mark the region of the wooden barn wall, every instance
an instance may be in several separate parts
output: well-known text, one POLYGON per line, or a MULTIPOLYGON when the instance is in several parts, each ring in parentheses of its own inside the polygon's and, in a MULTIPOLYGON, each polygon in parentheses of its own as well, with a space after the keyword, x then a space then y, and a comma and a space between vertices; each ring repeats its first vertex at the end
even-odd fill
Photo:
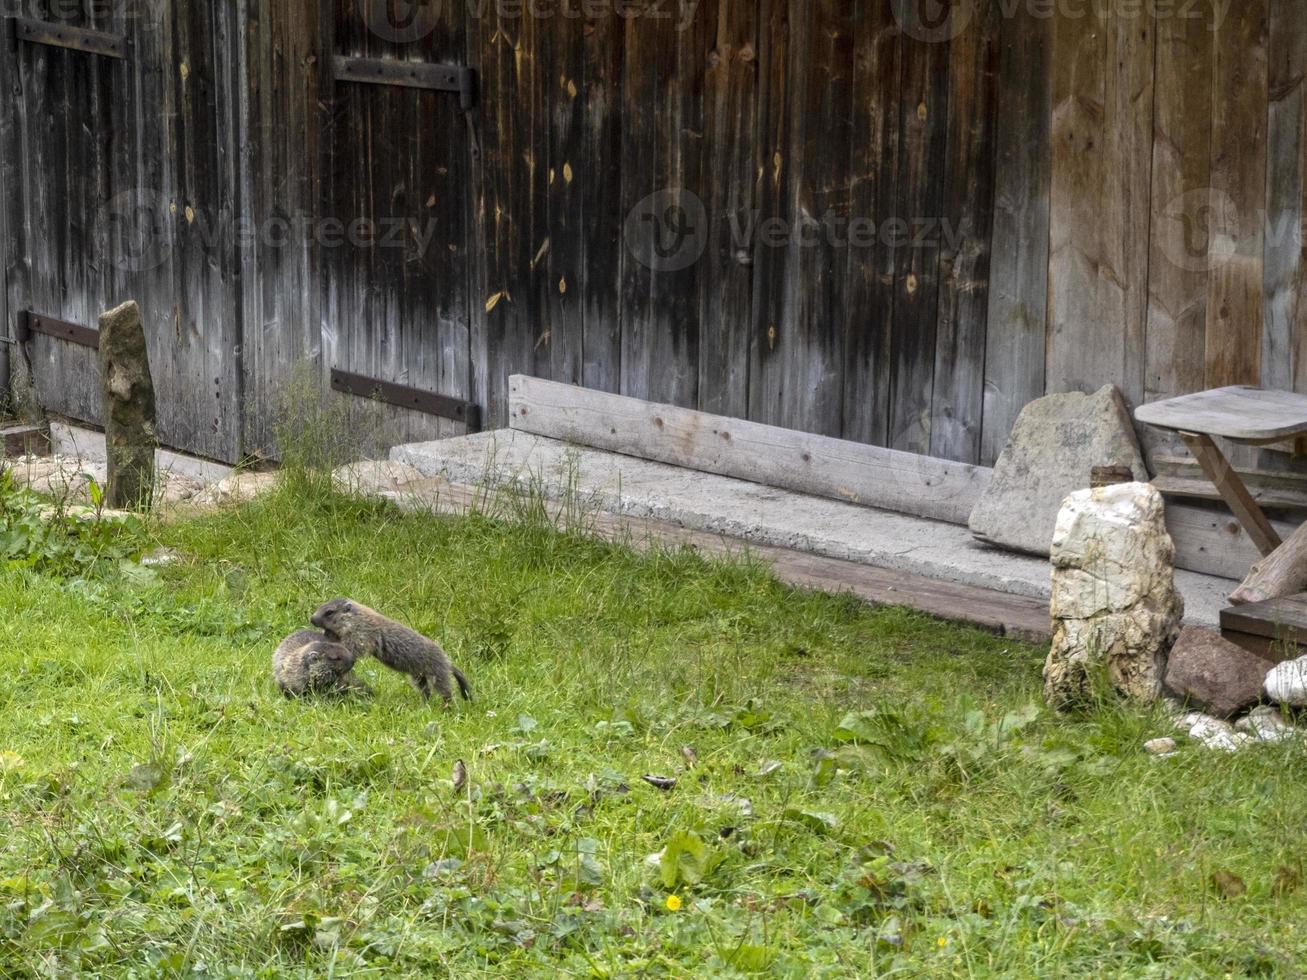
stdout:
MULTIPOLYGON (((133 47, 126 63, 24 44, 0 60, 0 189, 7 323, 23 308, 84 322, 126 295, 140 299, 148 317, 165 441, 219 459, 272 450, 278 416, 299 385, 325 392, 333 367, 474 401, 487 427, 504 423, 508 375, 520 372, 956 460, 992 463, 1022 406, 1044 393, 1118 384, 1131 403, 1242 381, 1307 391, 1307 300, 1302 228, 1307 197, 1307 25, 1298 0, 1196 0, 1167 4, 979 0, 933 22, 934 0, 665 0, 403 3, 392 0, 236 0, 232 4, 84 0, 81 24, 126 33, 133 47), (463 114, 454 94, 335 81, 335 56, 471 65, 479 75, 477 108, 463 114), (651 242, 684 246, 677 254, 650 253, 651 242)), ((49 409, 95 421, 93 354, 40 337, 30 347, 36 395, 49 409)), ((463 432, 460 423, 325 393, 384 443, 463 432)), ((69 0, 20 0, 27 16, 68 16, 69 0)))

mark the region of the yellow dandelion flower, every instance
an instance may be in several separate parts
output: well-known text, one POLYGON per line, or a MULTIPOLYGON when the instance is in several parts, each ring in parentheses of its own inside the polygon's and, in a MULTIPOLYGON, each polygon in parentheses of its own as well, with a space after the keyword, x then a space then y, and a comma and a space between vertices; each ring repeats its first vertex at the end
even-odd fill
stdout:
POLYGON ((948 939, 944 936, 940 936, 937 941, 937 943, 940 948, 944 948, 948 943, 948 939))
POLYGON ((675 912, 680 910, 682 906, 682 902, 678 895, 672 894, 667 896, 665 904, 667 909, 672 912, 675 912))

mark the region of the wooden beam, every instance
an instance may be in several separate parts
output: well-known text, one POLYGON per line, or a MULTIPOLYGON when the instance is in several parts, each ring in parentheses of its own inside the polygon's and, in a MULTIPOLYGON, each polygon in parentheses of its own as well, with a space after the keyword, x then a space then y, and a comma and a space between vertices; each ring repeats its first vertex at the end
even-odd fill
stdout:
POLYGON ((1201 433, 1179 432, 1182 438, 1202 468, 1264 556, 1269 554, 1281 545, 1282 540, 1233 468, 1210 437, 1201 433))
POLYGON ((963 525, 991 477, 988 469, 625 397, 514 374, 510 379, 510 426, 515 429, 578 444, 777 487, 963 525))

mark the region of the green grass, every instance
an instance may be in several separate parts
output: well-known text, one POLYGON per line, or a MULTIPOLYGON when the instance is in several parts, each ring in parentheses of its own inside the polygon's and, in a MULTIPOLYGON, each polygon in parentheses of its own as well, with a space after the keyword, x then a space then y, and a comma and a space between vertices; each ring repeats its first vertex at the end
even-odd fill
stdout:
POLYGON ((788 589, 755 565, 709 561, 687 551, 642 553, 558 531, 534 509, 517 522, 407 515, 293 480, 277 495, 241 509, 146 530, 184 557, 156 574, 74 579, 22 568, 0 572, 0 975, 269 976, 728 976, 750 971, 787 976, 1291 975, 1307 958, 1301 873, 1307 817, 1307 757, 1300 745, 1255 747, 1231 757, 1188 746, 1170 760, 1146 757, 1140 743, 1166 729, 1162 718, 1112 709, 1067 720, 1039 708, 1041 651, 906 612, 788 589), (472 680, 478 700, 445 712, 371 660, 360 669, 377 690, 373 701, 286 702, 269 680, 270 650, 322 600, 348 594, 439 638, 472 680), (1239 876, 1247 893, 1227 898, 1209 883, 1218 871, 1239 876), (646 772, 679 777, 668 793, 640 781, 646 772), (451 772, 462 758, 469 785, 455 794, 451 772))

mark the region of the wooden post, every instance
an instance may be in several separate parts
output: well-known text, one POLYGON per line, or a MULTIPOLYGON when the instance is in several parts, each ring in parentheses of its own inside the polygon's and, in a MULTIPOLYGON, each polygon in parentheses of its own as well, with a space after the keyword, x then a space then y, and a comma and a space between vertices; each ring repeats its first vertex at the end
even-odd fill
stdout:
POLYGON ((1091 466, 1090 483, 1091 490, 1119 484, 1132 482, 1136 479, 1132 471, 1128 466, 1113 465, 1091 466))
POLYGON ((108 487, 105 496, 106 505, 113 508, 148 509, 152 499, 157 441, 155 423, 155 400, 142 319, 136 302, 130 301, 100 316, 99 360, 107 458, 108 487))

